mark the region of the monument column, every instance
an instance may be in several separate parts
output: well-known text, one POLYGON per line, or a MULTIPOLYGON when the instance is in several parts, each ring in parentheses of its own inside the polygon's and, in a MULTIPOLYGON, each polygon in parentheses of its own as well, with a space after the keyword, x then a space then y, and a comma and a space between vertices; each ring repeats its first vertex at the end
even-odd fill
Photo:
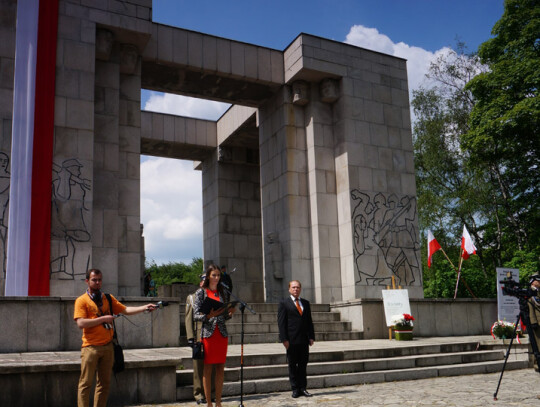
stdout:
POLYGON ((286 292, 288 282, 292 279, 301 280, 303 289, 302 295, 313 300, 315 292, 312 270, 309 204, 305 118, 303 104, 305 98, 307 103, 307 87, 297 90, 295 97, 297 101, 302 100, 301 104, 294 104, 290 86, 283 86, 271 100, 259 108, 259 131, 261 184, 261 200, 264 242, 264 256, 281 255, 281 262, 275 258, 269 263, 265 257, 265 298, 267 302, 278 302, 286 292))
POLYGON ((260 196, 258 162, 258 153, 254 150, 236 146, 221 146, 202 163, 203 183, 204 263, 212 262, 219 266, 226 265, 229 273, 233 271, 232 278, 234 286, 233 293, 248 302, 264 302, 262 274, 262 252, 260 196))

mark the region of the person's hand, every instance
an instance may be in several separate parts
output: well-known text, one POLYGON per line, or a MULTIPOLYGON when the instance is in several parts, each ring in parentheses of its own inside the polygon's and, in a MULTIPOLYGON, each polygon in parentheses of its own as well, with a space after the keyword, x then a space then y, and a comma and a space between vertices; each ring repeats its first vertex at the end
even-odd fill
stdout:
POLYGON ((107 323, 111 324, 113 322, 114 318, 114 316, 112 315, 103 315, 101 318, 101 322, 103 323, 107 323))
POLYGON ((207 314, 207 318, 210 319, 217 316, 221 315, 224 311, 226 309, 222 308, 218 308, 220 309, 213 309, 207 314))
POLYGON ((236 311, 236 307, 231 307, 229 310, 229 316, 232 317, 232 316, 236 311))
POLYGON ((288 350, 289 346, 289 341, 283 341, 282 343, 286 350, 288 350))
POLYGON ((159 308, 160 307, 156 304, 147 304, 144 311, 147 312, 152 312, 159 308))
POLYGON ((193 348, 194 344, 195 343, 194 338, 190 338, 189 340, 188 338, 188 346, 192 348, 193 348))

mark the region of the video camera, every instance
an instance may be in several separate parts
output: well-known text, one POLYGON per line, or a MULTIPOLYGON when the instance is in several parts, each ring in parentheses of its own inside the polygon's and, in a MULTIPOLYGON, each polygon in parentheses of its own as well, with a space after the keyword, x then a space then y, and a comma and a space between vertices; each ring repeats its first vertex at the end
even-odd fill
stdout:
POLYGON ((538 291, 534 290, 524 283, 520 283, 508 278, 505 279, 498 282, 501 284, 503 284, 501 288, 502 288, 502 292, 506 295, 513 296, 519 298, 528 299, 534 297, 538 295, 538 291))

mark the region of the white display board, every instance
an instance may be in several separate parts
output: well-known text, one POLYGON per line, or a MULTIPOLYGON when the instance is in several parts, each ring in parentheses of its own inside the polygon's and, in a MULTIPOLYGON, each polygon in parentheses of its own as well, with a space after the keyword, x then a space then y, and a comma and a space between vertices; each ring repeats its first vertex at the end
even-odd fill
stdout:
POLYGON ((502 291, 502 285, 500 281, 504 280, 508 277, 514 281, 519 282, 519 269, 503 268, 496 268, 497 284, 497 293, 498 315, 498 320, 515 323, 518 315, 520 311, 519 306, 518 298, 513 296, 505 295, 502 291))
POLYGON ((392 326, 391 320, 393 315, 411 314, 408 294, 408 290, 404 289, 396 289, 394 290, 382 290, 382 294, 385 314, 386 323, 388 327, 392 326))

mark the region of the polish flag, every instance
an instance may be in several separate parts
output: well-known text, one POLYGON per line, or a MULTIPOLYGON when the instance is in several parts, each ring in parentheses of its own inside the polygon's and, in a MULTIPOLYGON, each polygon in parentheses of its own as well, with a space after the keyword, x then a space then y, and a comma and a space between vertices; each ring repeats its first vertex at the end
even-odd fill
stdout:
POLYGON ((476 254, 476 248, 469 233, 464 225, 463 229, 463 233, 461 243, 461 248, 463 249, 462 254, 463 259, 468 259, 470 255, 476 254))
POLYGON ((5 296, 49 296, 50 237, 53 139, 54 133, 55 76, 58 20, 58 0, 17 0, 15 63, 13 101, 12 138, 8 236, 5 292, 5 296))
POLYGON ((427 265, 428 263, 428 268, 430 268, 432 255, 437 251, 441 249, 440 245, 434 237, 431 231, 429 229, 428 232, 428 260, 427 265))

